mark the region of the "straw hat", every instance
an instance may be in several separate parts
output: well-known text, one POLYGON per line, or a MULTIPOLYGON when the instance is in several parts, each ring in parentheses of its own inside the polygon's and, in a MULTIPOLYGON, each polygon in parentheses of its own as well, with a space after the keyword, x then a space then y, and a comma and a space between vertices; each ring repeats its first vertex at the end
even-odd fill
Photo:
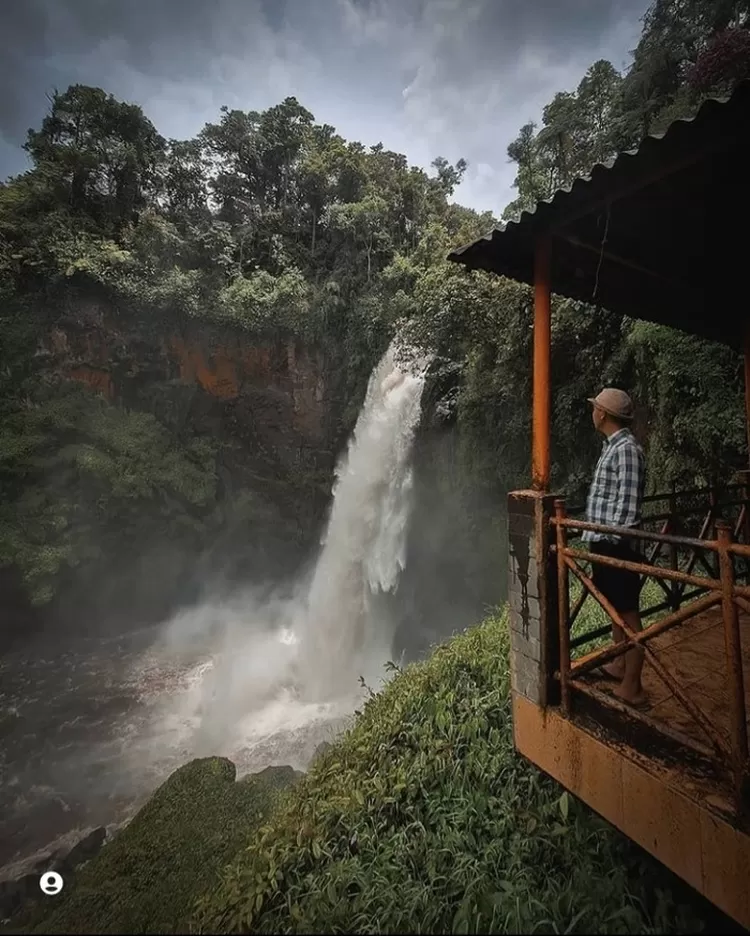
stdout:
POLYGON ((633 419, 634 409, 632 401, 628 394, 621 390, 614 388, 605 388, 594 398, 588 398, 588 402, 619 420, 630 421, 633 419))

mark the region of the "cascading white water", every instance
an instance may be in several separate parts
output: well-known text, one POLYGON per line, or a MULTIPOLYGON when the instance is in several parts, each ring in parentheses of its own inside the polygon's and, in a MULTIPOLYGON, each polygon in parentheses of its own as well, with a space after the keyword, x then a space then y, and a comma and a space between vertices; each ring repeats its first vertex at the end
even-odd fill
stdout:
POLYGON ((377 595, 395 591, 405 563, 406 538, 412 482, 411 453, 415 431, 418 424, 425 373, 429 362, 424 358, 406 365, 398 360, 398 343, 393 342, 371 376, 365 400, 347 450, 337 468, 330 517, 298 630, 301 691, 308 698, 320 700, 347 695, 355 689, 360 675, 365 675, 376 660, 381 665, 389 656, 393 632, 378 611, 377 595))
MULTIPOLYGON (((35 860, 34 849, 54 850, 53 836, 87 831, 91 825, 123 822, 170 772, 193 757, 219 754, 232 759, 241 775, 279 762, 304 770, 320 741, 332 739, 361 701, 360 675, 374 688, 392 651, 393 623, 382 599, 395 592, 404 566, 412 479, 410 459, 428 361, 400 365, 396 345, 388 350, 371 376, 366 397, 345 456, 338 465, 329 522, 311 580, 298 584, 295 598, 259 596, 250 590, 203 603, 175 615, 145 647, 135 637, 125 666, 127 639, 99 647, 96 659, 88 648, 77 656, 35 654, 29 663, 34 685, 49 681, 49 666, 58 677, 59 700, 49 703, 50 724, 43 734, 51 739, 75 731, 76 745, 45 753, 42 781, 34 759, 25 767, 17 753, 9 799, 1 803, 14 821, 36 815, 37 797, 45 804, 38 823, 27 833, 14 875, 24 873, 35 860), (67 819, 51 831, 44 819, 51 791, 64 806, 67 819), (101 717, 110 695, 119 697, 125 708, 109 717, 101 717), (113 683, 112 657, 124 665, 113 683), (78 682, 71 692, 70 673, 76 671, 78 682)), ((35 699, 23 682, 16 697, 35 699)))
MULTIPOLYGON (((382 598, 395 592, 406 560, 406 539, 412 481, 411 454, 429 359, 403 355, 397 341, 393 342, 371 375, 366 396, 346 452, 337 466, 330 516, 312 576, 306 584, 300 582, 294 599, 268 599, 259 603, 247 595, 219 605, 198 607, 181 615, 168 627, 170 657, 192 637, 215 629, 209 665, 197 671, 199 711, 190 716, 191 700, 185 696, 183 714, 197 729, 190 747, 202 754, 223 750, 236 756, 238 744, 246 751, 274 735, 283 749, 286 724, 307 718, 333 722, 354 709, 361 698, 360 677, 373 687, 385 676, 384 665, 391 655, 394 622, 382 598)), ((170 699, 170 711, 181 703, 170 699)))

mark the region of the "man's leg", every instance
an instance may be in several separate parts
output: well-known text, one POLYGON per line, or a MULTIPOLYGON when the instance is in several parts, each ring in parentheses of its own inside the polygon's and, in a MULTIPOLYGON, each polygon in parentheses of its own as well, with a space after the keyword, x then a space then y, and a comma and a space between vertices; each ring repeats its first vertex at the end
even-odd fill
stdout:
MULTIPOLYGON (((593 562, 592 567, 592 579, 594 584, 600 592, 612 602, 613 598, 617 601, 617 595, 620 590, 618 586, 618 570, 608 566, 593 562)), ((625 657, 621 655, 609 663, 603 664, 601 669, 611 677, 619 681, 623 680, 625 673, 625 657)), ((608 543, 596 542, 590 546, 592 553, 608 556, 612 556, 616 553, 608 543)), ((621 628, 612 621, 612 628, 613 638, 616 644, 622 642, 624 638, 624 634, 621 628)))
MULTIPOLYGON (((610 663, 604 664, 601 668, 609 675, 618 680, 622 680, 625 675, 625 658, 626 654, 622 654, 610 663)), ((621 627, 613 621, 612 626, 613 639, 616 644, 623 642, 626 637, 621 627)), ((624 620, 629 624, 627 617, 624 620)))
MULTIPOLYGON (((646 695, 641 682, 641 677, 645 653, 643 647, 638 646, 633 648, 624 654, 624 664, 621 684, 614 690, 614 694, 623 700, 631 704, 638 704, 646 700, 646 695)), ((625 623, 632 632, 640 632, 642 628, 641 617, 639 611, 622 612, 622 617, 625 623)), ((620 640, 626 639, 622 629, 613 624, 620 633, 620 640)))

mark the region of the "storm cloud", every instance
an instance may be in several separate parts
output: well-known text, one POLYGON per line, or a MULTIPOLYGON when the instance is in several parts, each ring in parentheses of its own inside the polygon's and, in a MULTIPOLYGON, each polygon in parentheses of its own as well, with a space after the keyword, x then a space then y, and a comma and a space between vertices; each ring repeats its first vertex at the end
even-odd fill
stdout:
POLYGON ((220 105, 261 110, 293 94, 319 121, 333 124, 343 136, 405 153, 411 162, 427 167, 436 155, 469 161, 469 171, 457 195, 460 202, 499 213, 512 196, 513 169, 507 162, 506 147, 525 121, 539 118, 543 106, 557 90, 574 88, 591 62, 604 56, 620 69, 627 66, 649 0, 149 0, 3 0, 4 31, 0 43, 0 178, 27 168, 22 146, 29 127, 40 125, 51 92, 77 82, 99 86, 123 100, 139 103, 164 136, 187 139, 217 117, 220 105))

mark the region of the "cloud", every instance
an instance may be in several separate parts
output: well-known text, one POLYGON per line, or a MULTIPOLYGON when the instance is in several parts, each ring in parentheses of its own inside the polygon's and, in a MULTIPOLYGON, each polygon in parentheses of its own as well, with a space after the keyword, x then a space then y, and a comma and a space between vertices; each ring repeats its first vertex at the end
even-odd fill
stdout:
POLYGON ((0 44, 0 79, 6 92, 0 99, 0 177, 25 168, 20 147, 30 126, 38 126, 47 107, 46 94, 75 82, 97 85, 123 99, 138 102, 164 136, 190 137, 217 116, 220 105, 261 110, 293 94, 323 122, 331 123, 346 137, 404 152, 412 162, 427 166, 436 155, 469 160, 469 169, 458 195, 462 202, 499 213, 512 196, 513 169, 507 164, 506 147, 524 121, 537 117, 556 90, 575 87, 590 63, 603 56, 622 68, 637 40, 647 0, 319 0, 160 0, 147 5, 109 0, 3 0, 5 28, 0 44))

